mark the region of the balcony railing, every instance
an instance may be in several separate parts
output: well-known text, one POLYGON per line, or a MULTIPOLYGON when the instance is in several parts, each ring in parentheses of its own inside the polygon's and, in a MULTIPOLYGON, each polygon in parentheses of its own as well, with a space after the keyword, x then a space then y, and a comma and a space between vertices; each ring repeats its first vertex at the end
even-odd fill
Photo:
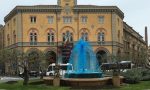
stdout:
MULTIPOLYGON (((64 42, 20 42, 13 44, 7 47, 9 48, 22 47, 37 47, 35 46, 40 47, 47 47, 51 46, 56 47, 54 46, 59 46, 63 45, 64 42)), ((105 42, 88 42, 92 45, 90 46, 114 46, 123 47, 123 44, 122 44, 118 42, 107 41, 105 42)), ((72 43, 75 45, 76 41, 74 42, 69 42, 72 43)))

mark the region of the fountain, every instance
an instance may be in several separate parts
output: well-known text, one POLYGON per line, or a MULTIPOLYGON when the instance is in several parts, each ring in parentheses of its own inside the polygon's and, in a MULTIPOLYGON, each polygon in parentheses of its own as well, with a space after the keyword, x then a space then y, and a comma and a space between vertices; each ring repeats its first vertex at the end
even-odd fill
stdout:
MULTIPOLYGON (((73 65, 71 66, 70 64, 67 68, 67 70, 64 76, 60 78, 60 84, 61 86, 65 86, 78 87, 94 87, 94 88, 106 85, 112 83, 112 77, 103 77, 103 74, 101 70, 98 62, 96 58, 96 56, 92 49, 92 48, 88 42, 84 41, 82 39, 77 42, 72 51, 70 56, 69 63, 73 65)), ((45 83, 53 84, 52 83, 54 78, 52 77, 48 77, 44 79, 45 83)))
POLYGON ((73 71, 71 66, 68 66, 67 72, 66 73, 64 77, 67 78, 100 78, 102 77, 102 73, 99 66, 98 62, 96 58, 96 56, 88 42, 82 40, 82 39, 78 41, 72 51, 69 61, 69 63, 73 65, 73 71))

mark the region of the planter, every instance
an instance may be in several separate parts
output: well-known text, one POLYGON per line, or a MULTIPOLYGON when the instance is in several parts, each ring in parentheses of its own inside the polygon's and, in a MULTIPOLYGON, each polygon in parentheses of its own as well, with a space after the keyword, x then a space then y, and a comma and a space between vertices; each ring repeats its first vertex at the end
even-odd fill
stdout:
POLYGON ((112 82, 115 87, 120 87, 120 76, 119 75, 117 76, 113 76, 112 78, 112 82))
POLYGON ((56 87, 60 86, 60 78, 59 77, 55 77, 53 81, 53 86, 57 86, 56 87))

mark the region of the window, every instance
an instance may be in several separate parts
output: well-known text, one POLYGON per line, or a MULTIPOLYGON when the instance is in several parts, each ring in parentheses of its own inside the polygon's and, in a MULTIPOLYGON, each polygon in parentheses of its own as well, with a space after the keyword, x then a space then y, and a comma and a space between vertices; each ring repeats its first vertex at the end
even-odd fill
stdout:
POLYGON ((87 16, 83 16, 81 17, 82 23, 87 23, 87 16))
POLYGON ((120 30, 118 30, 118 39, 120 43, 120 30))
POLYGON ((63 35, 63 41, 67 41, 72 42, 73 40, 73 34, 71 32, 67 31, 65 32, 67 33, 63 33, 62 37, 63 35))
POLYGON ((82 40, 87 41, 88 41, 88 33, 87 32, 83 32, 82 34, 81 32, 81 36, 82 40))
POLYGON ((98 32, 98 41, 100 42, 104 42, 105 40, 105 36, 104 32, 100 32, 99 34, 98 32))
POLYGON ((69 6, 69 3, 66 3, 66 6, 69 6))
POLYGON ((30 34, 30 45, 37 45, 37 33, 34 31, 33 30, 30 34))
POLYGON ((14 29, 13 36, 14 43, 16 43, 16 34, 14 29))
POLYGON ((54 43, 54 33, 51 31, 47 33, 48 44, 52 43, 53 41, 54 43))
POLYGON ((53 23, 53 16, 49 16, 47 17, 48 19, 48 23, 51 24, 53 23))
POLYGON ((36 23, 36 16, 31 16, 30 19, 31 23, 36 23))
POLYGON ((8 31, 9 29, 9 22, 7 25, 8 31))
POLYGON ((63 18, 63 22, 67 24, 67 23, 71 23, 72 21, 72 17, 68 16, 64 16, 63 18))
POLYGON ((100 24, 104 24, 104 16, 99 16, 99 22, 100 24))
POLYGON ((10 37, 8 33, 7 35, 7 40, 9 46, 10 44, 10 37))

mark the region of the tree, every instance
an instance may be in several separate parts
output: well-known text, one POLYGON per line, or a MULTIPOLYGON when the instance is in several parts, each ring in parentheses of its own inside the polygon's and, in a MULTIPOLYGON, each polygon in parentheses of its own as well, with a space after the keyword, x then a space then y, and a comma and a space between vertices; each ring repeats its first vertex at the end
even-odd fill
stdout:
POLYGON ((10 69, 9 68, 7 72, 4 73, 10 74, 16 74, 10 71, 14 70, 15 72, 17 62, 15 61, 17 61, 16 54, 13 50, 7 49, 3 49, 1 50, 0 51, 0 62, 4 64, 4 68, 6 64, 8 66, 9 66, 10 69), (11 68, 13 70, 10 70, 11 68), (10 73, 8 73, 8 72, 9 72, 10 73))
POLYGON ((18 54, 17 52, 18 60, 18 64, 19 72, 22 72, 23 73, 23 77, 24 81, 23 80, 23 85, 28 85, 29 77, 29 73, 28 64, 28 60, 27 55, 23 52, 19 52, 18 54), (24 71, 21 71, 22 70, 24 71))
POLYGON ((19 66, 20 67, 23 69, 24 73, 24 77, 23 78, 24 80, 23 85, 28 85, 29 77, 29 69, 31 66, 29 65, 33 65, 29 63, 37 62, 39 62, 35 64, 38 64, 35 66, 39 66, 37 68, 38 72, 41 71, 46 68, 45 65, 46 67, 46 63, 44 54, 42 52, 38 52, 38 56, 37 54, 33 52, 32 55, 30 53, 29 55, 25 53, 21 53, 20 56, 21 54, 21 61, 22 61, 19 66))
POLYGON ((8 71, 11 72, 13 68, 17 73, 17 71, 22 72, 23 72, 23 77, 24 75, 23 79, 24 79, 23 85, 28 85, 29 77, 29 63, 32 62, 38 62, 38 69, 36 70, 41 70, 41 71, 45 69, 46 69, 46 64, 45 55, 41 52, 38 53, 38 57, 34 54, 30 56, 28 54, 18 50, 14 49, 4 49, 0 51, 0 63, 5 63, 4 65, 8 64, 7 65, 7 67, 9 63, 9 65, 11 70, 8 71), (34 61, 35 60, 37 61, 34 61))

